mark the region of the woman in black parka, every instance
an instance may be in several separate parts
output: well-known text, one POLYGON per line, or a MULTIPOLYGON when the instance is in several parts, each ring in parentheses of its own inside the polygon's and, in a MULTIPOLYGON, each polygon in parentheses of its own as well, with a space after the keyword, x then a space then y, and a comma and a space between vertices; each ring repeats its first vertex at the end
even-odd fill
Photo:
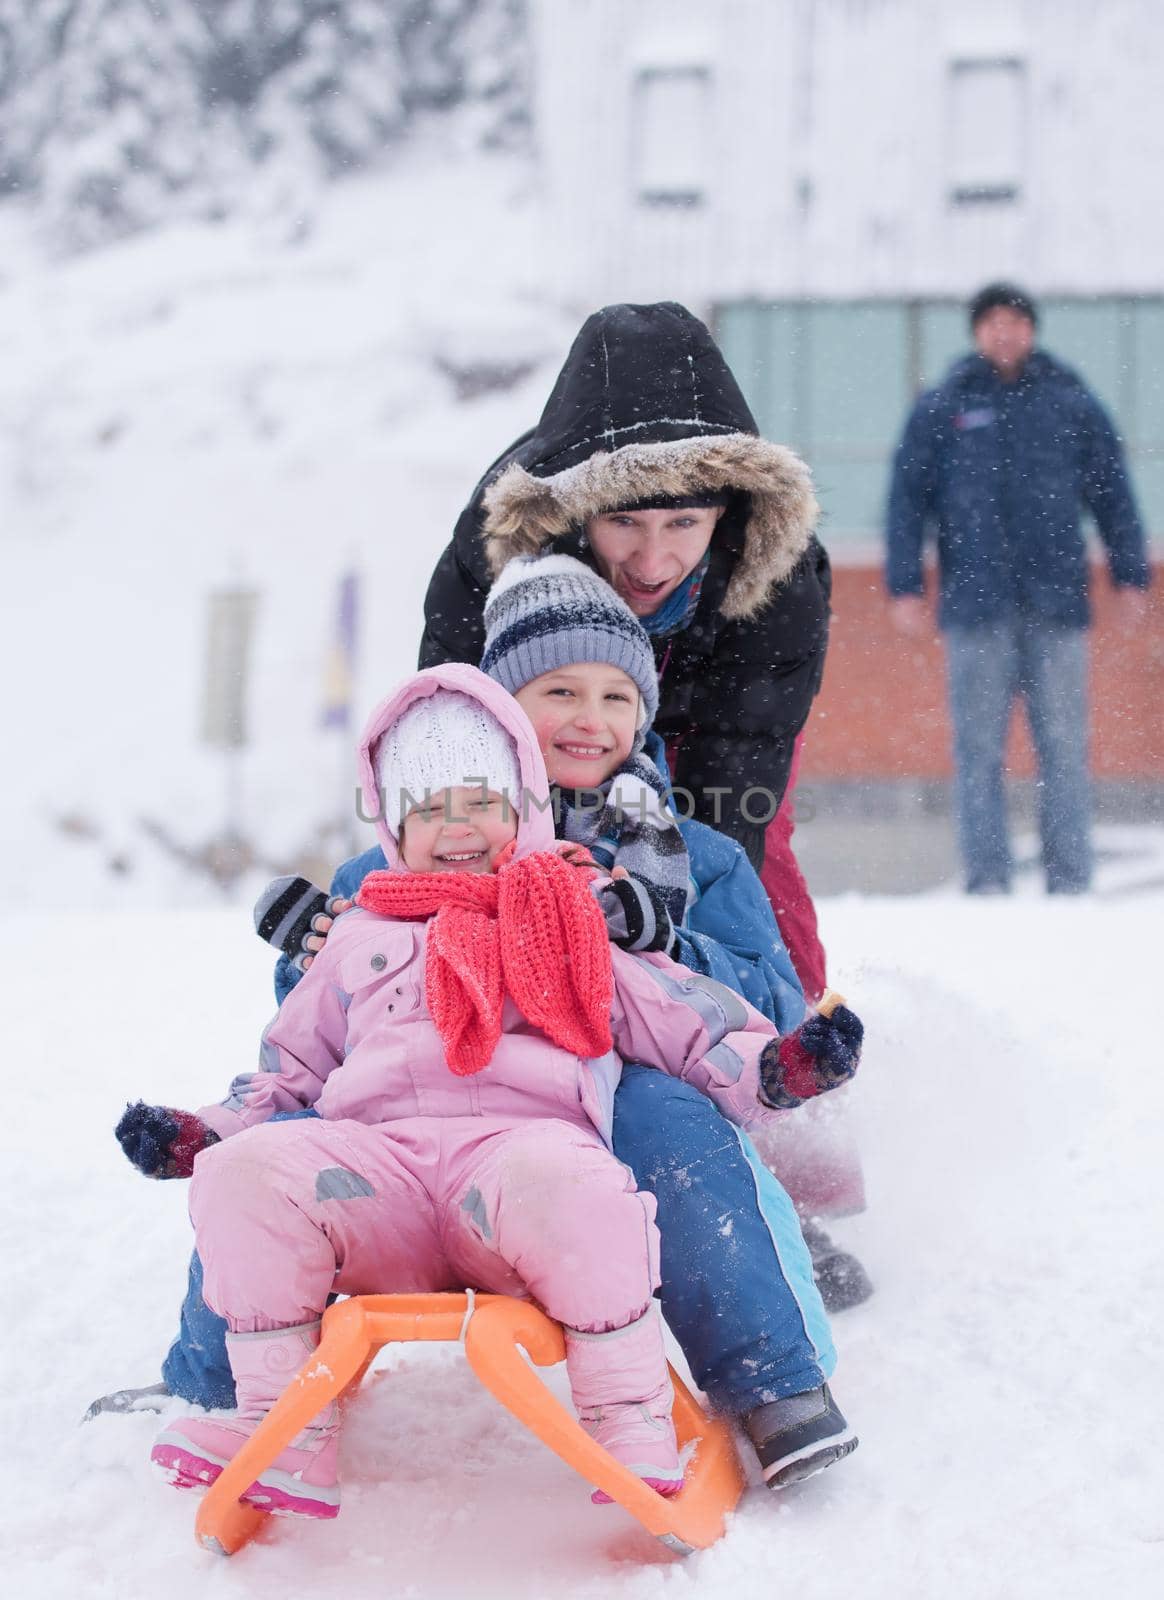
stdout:
MULTIPOLYGON (((788 785, 795 744, 821 680, 827 640, 830 575, 827 555, 812 534, 818 511, 807 466, 789 449, 762 439, 740 389, 706 327, 678 303, 609 306, 589 317, 577 337, 536 428, 516 442, 488 471, 462 514, 428 588, 420 665, 479 660, 484 638, 481 616, 487 590, 508 558, 551 548, 584 559, 612 583, 652 635, 660 676, 660 705, 654 726, 666 741, 679 806, 740 842, 777 905, 808 897, 789 847, 773 833, 765 866, 765 830, 788 785)), ((818 945, 808 983, 810 995, 824 986, 818 945)), ((789 951, 805 979, 796 942, 789 951)))

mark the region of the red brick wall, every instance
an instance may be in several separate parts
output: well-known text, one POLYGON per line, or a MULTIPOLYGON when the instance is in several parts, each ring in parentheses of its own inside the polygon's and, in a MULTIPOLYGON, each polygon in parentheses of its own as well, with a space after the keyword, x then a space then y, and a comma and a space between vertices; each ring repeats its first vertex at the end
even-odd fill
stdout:
MULTIPOLYGON (((804 778, 943 778, 951 773, 943 654, 938 633, 923 641, 904 640, 893 630, 880 567, 839 565, 834 568, 833 621, 823 688, 809 721, 802 768, 804 778)), ((1097 778, 1164 781, 1164 563, 1156 563, 1150 620, 1133 635, 1121 635, 1113 619, 1108 581, 1098 569, 1092 581, 1096 626, 1092 633, 1092 767, 1097 778)), ((1025 716, 1013 718, 1008 755, 1009 769, 1018 776, 1032 775, 1034 767, 1025 716)))

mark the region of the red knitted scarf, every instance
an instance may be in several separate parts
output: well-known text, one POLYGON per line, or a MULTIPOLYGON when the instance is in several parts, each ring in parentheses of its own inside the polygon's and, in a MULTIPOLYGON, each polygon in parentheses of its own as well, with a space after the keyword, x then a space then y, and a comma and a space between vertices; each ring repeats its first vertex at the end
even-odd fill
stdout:
POLYGON ((561 1048, 585 1058, 601 1056, 612 1048, 610 1021, 613 987, 609 940, 602 913, 589 888, 589 876, 552 853, 535 853, 501 866, 495 874, 373 872, 362 882, 356 904, 378 915, 410 920, 433 919, 428 938, 425 979, 427 1004, 444 1044, 449 1068, 458 1075, 472 1075, 487 1066, 500 1039, 503 1001, 508 993, 523 1016, 561 1048))

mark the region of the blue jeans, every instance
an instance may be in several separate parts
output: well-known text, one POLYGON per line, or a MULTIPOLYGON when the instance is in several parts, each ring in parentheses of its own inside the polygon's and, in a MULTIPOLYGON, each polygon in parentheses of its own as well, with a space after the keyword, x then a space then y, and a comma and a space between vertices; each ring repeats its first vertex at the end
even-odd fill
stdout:
POLYGON ((948 677, 956 772, 955 794, 959 843, 969 892, 1009 889, 1012 869, 1003 775, 1004 746, 1013 701, 1021 695, 1025 702, 1038 764, 1039 821, 1047 889, 1052 892, 1079 892, 1089 888, 1092 871, 1088 753, 1087 636, 1082 628, 1020 615, 1004 621, 946 629, 948 677))
MULTIPOLYGON (((819 1387, 835 1368, 836 1355, 795 1210, 782 1187, 763 1166, 746 1136, 723 1118, 709 1099, 689 1085, 652 1068, 626 1065, 614 1102, 614 1153, 630 1167, 640 1188, 656 1195, 661 1239, 661 1308, 700 1386, 718 1410, 740 1415, 765 1402, 819 1387)), ((201 1263, 193 1256, 180 1330, 162 1368, 170 1392, 208 1407, 234 1404, 234 1385, 225 1346, 226 1324, 203 1302, 201 1263)))

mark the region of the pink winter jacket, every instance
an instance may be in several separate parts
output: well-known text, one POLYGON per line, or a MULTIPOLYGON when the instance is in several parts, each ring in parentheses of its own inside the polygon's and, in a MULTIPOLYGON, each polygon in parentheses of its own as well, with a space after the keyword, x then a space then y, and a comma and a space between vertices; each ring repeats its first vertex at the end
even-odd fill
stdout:
MULTIPOLYGON (((323 1117, 379 1124, 403 1118, 485 1116, 515 1121, 551 1117, 594 1128, 610 1144, 613 1099, 623 1060, 641 1061, 686 1079, 711 1097, 730 1120, 749 1127, 779 1117, 759 1100, 759 1056, 776 1033, 772 1024, 728 988, 679 966, 660 954, 634 956, 613 946, 612 1053, 598 1059, 581 1059, 553 1044, 506 1000, 500 1041, 488 1066, 470 1077, 455 1076, 446 1065, 442 1042, 425 1002, 424 968, 428 923, 387 919, 356 907, 338 920, 319 955, 263 1034, 258 1072, 237 1077, 225 1102, 200 1109, 199 1116, 223 1138, 274 1116, 313 1105, 323 1117)), ((476 697, 507 728, 517 745, 523 788, 535 803, 519 806, 517 855, 555 847, 544 765, 532 729, 516 700, 473 667, 449 663, 417 674, 378 707, 366 728, 359 753, 365 816, 377 815, 377 832, 390 868, 399 871, 397 841, 379 811, 373 765, 377 744, 409 704, 443 686, 476 697)))

